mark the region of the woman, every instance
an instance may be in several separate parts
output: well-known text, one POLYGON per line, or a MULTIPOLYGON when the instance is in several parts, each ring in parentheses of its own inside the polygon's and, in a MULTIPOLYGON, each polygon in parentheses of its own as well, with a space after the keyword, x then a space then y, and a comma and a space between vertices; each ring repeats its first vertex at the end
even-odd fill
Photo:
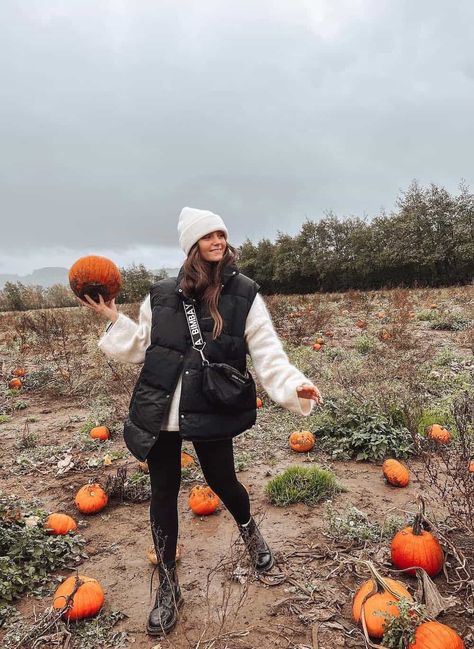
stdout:
POLYGON ((180 460, 182 439, 192 441, 207 483, 219 496, 235 520, 256 572, 269 571, 274 563, 273 555, 251 515, 248 492, 235 475, 232 438, 254 425, 256 415, 255 404, 231 411, 213 406, 202 391, 202 357, 192 346, 182 300, 194 304, 205 344, 205 355, 210 362, 227 363, 245 373, 247 352, 251 356, 256 376, 271 398, 291 411, 304 416, 309 415, 315 403, 322 404, 320 392, 301 372, 291 365, 272 324, 266 305, 258 292, 258 284, 239 272, 236 264, 236 250, 227 241, 228 231, 221 217, 209 211, 186 207, 181 212, 178 225, 179 243, 187 256, 177 278, 167 278, 154 285, 141 305, 138 324, 117 309, 114 300, 97 304, 88 296, 80 303, 111 321, 98 345, 107 356, 121 362, 144 363, 130 403, 130 414, 125 423, 124 434, 127 446, 137 458, 147 459, 152 491, 150 510, 152 533, 157 555, 162 558, 158 566, 160 582, 147 627, 148 634, 158 636, 167 634, 177 622, 177 610, 183 602, 177 576, 175 556, 178 532, 177 500, 181 474, 180 460))

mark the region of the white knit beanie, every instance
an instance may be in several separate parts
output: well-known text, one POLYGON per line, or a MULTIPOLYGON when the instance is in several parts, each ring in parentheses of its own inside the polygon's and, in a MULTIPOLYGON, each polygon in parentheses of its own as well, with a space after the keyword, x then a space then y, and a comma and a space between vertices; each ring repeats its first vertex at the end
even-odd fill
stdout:
POLYGON ((221 217, 213 212, 189 207, 184 207, 181 211, 177 228, 178 232, 180 245, 187 256, 190 249, 200 238, 213 231, 220 230, 224 232, 227 239, 228 235, 228 231, 221 217))

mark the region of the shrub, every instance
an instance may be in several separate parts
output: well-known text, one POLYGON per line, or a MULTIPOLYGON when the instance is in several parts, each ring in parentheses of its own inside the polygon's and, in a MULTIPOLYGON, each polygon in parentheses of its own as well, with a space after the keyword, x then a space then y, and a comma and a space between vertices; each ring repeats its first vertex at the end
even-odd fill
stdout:
POLYGON ((265 488, 265 492, 273 504, 280 506, 284 506, 298 502, 302 502, 309 505, 313 505, 320 501, 333 495, 344 489, 338 483, 335 476, 331 471, 317 467, 312 467, 292 466, 287 469, 281 474, 271 479, 267 484, 265 488))

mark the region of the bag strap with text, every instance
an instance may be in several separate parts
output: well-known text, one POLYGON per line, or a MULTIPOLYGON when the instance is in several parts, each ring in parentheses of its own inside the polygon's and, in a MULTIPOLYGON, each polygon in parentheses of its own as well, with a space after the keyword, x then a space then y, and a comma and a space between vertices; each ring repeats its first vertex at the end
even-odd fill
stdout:
POLYGON ((209 364, 209 362, 204 355, 203 350, 206 344, 202 336, 195 309, 193 304, 185 301, 183 301, 183 306, 192 341, 193 348, 200 353, 203 365, 209 364))

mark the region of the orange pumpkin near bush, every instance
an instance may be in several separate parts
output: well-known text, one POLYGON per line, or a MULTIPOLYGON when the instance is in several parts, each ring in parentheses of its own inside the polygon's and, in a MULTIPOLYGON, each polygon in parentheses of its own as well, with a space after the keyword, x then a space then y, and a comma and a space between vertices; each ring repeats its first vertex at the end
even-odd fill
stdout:
POLYGON ((305 452, 309 451, 314 447, 315 443, 315 438, 312 432, 308 431, 295 431, 290 434, 289 439, 289 444, 292 450, 299 452, 305 452))
POLYGON ((394 459, 386 459, 383 464, 383 474, 388 483, 394 486, 401 487, 407 486, 409 482, 409 471, 402 463, 394 459))
POLYGON ((75 503, 80 512, 86 514, 92 514, 101 511, 107 504, 108 500, 108 496, 100 485, 96 483, 92 484, 88 484, 79 489, 75 498, 75 503))
POLYGON ((64 535, 68 533, 77 529, 77 524, 75 520, 70 516, 65 514, 59 513, 53 513, 48 516, 45 522, 44 526, 46 530, 55 535, 64 535))
POLYGON ((209 515, 215 512, 220 503, 220 499, 212 490, 209 486, 196 485, 191 491, 189 497, 188 502, 191 509, 198 516, 209 515))
POLYGON ((19 367, 12 370, 12 375, 16 377, 23 377, 26 375, 26 371, 25 368, 21 367, 19 367))
POLYGON ((102 441, 108 440, 110 436, 110 434, 109 429, 105 426, 96 426, 90 430, 90 437, 93 439, 98 439, 102 441))
POLYGON ((434 424, 428 428, 427 434, 428 438, 440 443, 448 443, 451 439, 451 433, 447 429, 442 426, 438 424, 434 424))
POLYGON ((11 389, 14 390, 18 390, 22 388, 22 382, 20 378, 15 378, 11 380, 10 380, 8 385, 10 390, 11 389))
POLYGON ((97 614, 101 609, 105 599, 104 591, 97 580, 83 575, 76 576, 72 575, 59 585, 55 592, 53 600, 53 607, 56 609, 61 609, 70 602, 71 606, 64 611, 63 617, 68 620, 77 620, 91 617, 97 614))
POLYGON ((399 569, 414 568, 410 570, 405 570, 407 574, 415 575, 416 571, 415 567, 423 568, 430 576, 435 576, 442 570, 444 563, 444 555, 443 550, 437 538, 432 534, 422 528, 422 515, 417 513, 413 526, 404 528, 393 537, 391 544, 391 558, 394 565, 399 569))
POLYGON ((399 610, 396 601, 402 597, 414 601, 410 594, 401 582, 388 578, 383 578, 383 586, 373 579, 370 579, 361 586, 355 595, 353 602, 353 617, 355 622, 360 623, 363 609, 368 633, 372 638, 382 638, 385 628, 385 620, 384 613, 389 614, 395 617, 399 617, 399 610), (390 593, 391 589, 395 594, 390 593), (370 595, 371 591, 375 594, 370 595))
POLYGON ((69 269, 69 280, 70 286, 75 295, 84 301, 87 293, 95 302, 99 303, 99 294, 103 296, 104 301, 108 302, 118 295, 121 289, 122 281, 119 269, 112 261, 105 257, 94 255, 79 258, 69 269))
POLYGON ((465 644, 458 634, 450 627, 437 621, 428 621, 420 624, 415 631, 415 635, 414 642, 408 645, 408 649, 465 649, 465 644))

